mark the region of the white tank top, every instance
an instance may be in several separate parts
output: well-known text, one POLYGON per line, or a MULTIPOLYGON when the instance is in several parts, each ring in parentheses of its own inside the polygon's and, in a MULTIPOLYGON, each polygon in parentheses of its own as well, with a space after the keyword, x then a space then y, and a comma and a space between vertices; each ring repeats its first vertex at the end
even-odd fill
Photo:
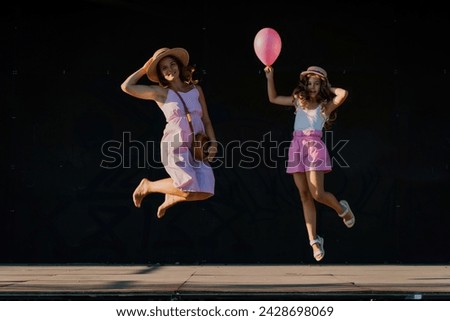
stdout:
POLYGON ((294 130, 322 130, 325 123, 325 116, 321 112, 321 105, 314 109, 308 110, 310 109, 304 109, 300 106, 296 104, 296 114, 294 126, 294 130))

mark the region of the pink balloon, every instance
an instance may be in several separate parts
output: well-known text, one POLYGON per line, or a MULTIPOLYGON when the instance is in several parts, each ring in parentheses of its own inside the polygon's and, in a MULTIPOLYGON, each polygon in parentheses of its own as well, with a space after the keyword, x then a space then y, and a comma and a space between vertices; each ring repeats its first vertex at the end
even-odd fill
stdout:
POLYGON ((262 28, 256 35, 254 39, 254 49, 256 54, 259 59, 264 65, 269 66, 273 64, 276 60, 281 52, 281 48, 282 44, 281 39, 278 33, 274 29, 270 28, 262 28))

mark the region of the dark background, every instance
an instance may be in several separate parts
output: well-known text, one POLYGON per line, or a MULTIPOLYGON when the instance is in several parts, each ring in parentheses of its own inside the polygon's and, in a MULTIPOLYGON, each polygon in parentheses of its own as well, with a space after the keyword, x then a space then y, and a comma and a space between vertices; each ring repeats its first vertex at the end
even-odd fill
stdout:
POLYGON ((258 143, 268 136, 286 148, 291 136, 294 117, 293 110, 268 103, 263 65, 254 54, 253 41, 257 32, 264 27, 274 28, 280 34, 283 44, 281 53, 274 65, 277 88, 280 94, 290 94, 297 82, 299 72, 311 65, 319 65, 327 70, 332 84, 349 90, 349 99, 339 110, 332 136, 334 143, 349 140, 340 153, 349 166, 336 166, 326 177, 326 188, 338 198, 348 200, 357 218, 355 227, 348 230, 331 209, 318 204, 318 233, 326 239, 326 258, 322 263, 448 263, 450 259, 449 153, 450 137, 448 131, 449 115, 448 43, 449 11, 428 1, 404 7, 381 1, 296 2, 284 1, 256 5, 209 1, 191 1, 180 3, 156 1, 64 1, 59 5, 19 2, 2 7, 1 15, 1 76, 2 170, 0 240, 0 262, 63 263, 314 263, 307 237, 298 193, 291 176, 285 173, 285 157, 267 153, 267 146, 258 143), (159 179, 167 176, 159 161, 159 143, 165 123, 163 115, 155 103, 132 98, 119 89, 123 80, 142 65, 159 47, 183 47, 188 50, 204 91, 215 130, 222 147, 218 156, 227 163, 213 163, 216 180, 216 195, 207 201, 182 203, 170 209, 162 220, 156 220, 156 209, 164 199, 160 194, 149 195, 138 210, 132 203, 132 192, 142 178, 159 179), (123 142, 124 152, 123 166, 103 165, 102 145, 108 141, 123 142), (246 156, 232 153, 229 147, 241 145, 275 161, 271 163, 251 162, 246 156), (153 142, 156 148, 145 165, 139 143, 153 142))

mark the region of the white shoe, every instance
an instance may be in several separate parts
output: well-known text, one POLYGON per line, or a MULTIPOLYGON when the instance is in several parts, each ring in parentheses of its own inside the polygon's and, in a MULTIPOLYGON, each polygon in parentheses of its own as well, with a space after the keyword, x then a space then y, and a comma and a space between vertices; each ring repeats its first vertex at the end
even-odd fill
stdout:
POLYGON ((339 215, 338 213, 339 217, 343 218, 348 214, 350 213, 351 214, 351 218, 347 220, 343 219, 344 224, 349 228, 353 227, 355 223, 355 217, 349 206, 348 202, 344 200, 341 200, 339 203, 345 208, 344 212, 340 214, 339 215))
POLYGON ((313 254, 313 255, 317 262, 323 259, 325 254, 324 247, 324 239, 318 235, 317 235, 316 239, 315 239, 311 241, 310 242, 311 247, 312 245, 317 244, 319 248, 319 249, 314 251, 313 254))

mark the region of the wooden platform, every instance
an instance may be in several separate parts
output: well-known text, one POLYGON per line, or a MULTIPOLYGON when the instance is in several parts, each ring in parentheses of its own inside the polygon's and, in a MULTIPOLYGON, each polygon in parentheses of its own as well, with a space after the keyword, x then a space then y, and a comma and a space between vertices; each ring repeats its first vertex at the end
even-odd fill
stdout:
POLYGON ((5 300, 190 300, 394 300, 450 300, 450 266, 446 265, 265 265, 71 265, 0 265, 0 299, 5 300))

